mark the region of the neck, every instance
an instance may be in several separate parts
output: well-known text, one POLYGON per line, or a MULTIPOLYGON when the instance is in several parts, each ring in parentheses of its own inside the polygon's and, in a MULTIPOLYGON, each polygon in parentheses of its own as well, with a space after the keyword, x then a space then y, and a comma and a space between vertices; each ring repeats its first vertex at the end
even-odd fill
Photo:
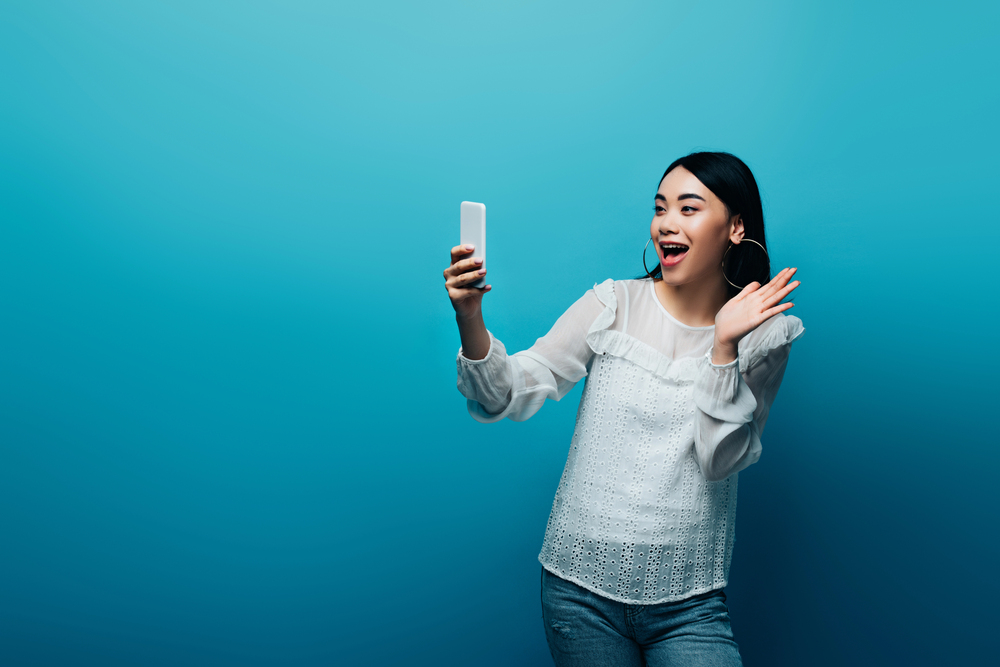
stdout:
POLYGON ((717 279, 702 280, 680 285, 669 285, 659 278, 654 281, 654 289, 664 307, 677 320, 689 326, 710 326, 715 324, 715 316, 728 300, 727 282, 719 271, 717 279))

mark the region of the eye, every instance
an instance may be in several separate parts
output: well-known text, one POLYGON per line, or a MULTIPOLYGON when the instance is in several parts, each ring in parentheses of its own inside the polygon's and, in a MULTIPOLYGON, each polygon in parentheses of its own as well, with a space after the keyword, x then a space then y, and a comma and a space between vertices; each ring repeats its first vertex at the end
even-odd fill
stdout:
POLYGON ((665 208, 661 206, 657 205, 656 204, 653 208, 654 212, 658 213, 662 211, 665 211, 665 208))
POLYGON ((685 206, 681 208, 682 212, 684 212, 689 210, 691 211, 695 211, 699 210, 695 208, 690 206, 685 206))

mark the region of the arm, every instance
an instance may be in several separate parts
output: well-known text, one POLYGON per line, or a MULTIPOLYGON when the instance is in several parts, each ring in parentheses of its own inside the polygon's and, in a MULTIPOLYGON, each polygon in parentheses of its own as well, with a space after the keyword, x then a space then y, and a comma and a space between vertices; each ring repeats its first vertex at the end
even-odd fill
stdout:
POLYGON ((751 336, 747 351, 739 353, 735 360, 721 365, 712 362, 715 346, 704 357, 694 389, 694 398, 697 408, 695 423, 695 455, 703 474, 709 481, 719 481, 749 466, 759 459, 762 447, 760 438, 786 369, 791 343, 804 332, 800 319, 790 316, 777 316, 761 335, 751 336))
POLYGON ((587 374, 587 367, 594 352, 586 341, 587 331, 605 307, 591 288, 556 321, 548 333, 527 350, 509 356, 501 341, 487 331, 489 345, 483 359, 470 359, 465 354, 464 344, 457 357, 458 389, 468 400, 468 411, 478 422, 489 423, 508 417, 514 421, 525 421, 537 412, 547 399, 560 400, 587 374))

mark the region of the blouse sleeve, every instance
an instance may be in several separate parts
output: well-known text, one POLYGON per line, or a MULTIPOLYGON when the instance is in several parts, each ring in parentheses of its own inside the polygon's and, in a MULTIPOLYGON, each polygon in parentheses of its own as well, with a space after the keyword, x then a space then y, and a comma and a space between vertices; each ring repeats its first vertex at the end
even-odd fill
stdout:
POLYGON ((737 359, 725 365, 711 363, 712 349, 702 359, 694 389, 694 399, 697 407, 695 425, 695 454, 703 474, 709 481, 720 481, 758 461, 762 450, 760 438, 784 374, 792 342, 805 333, 800 318, 778 314, 745 338, 746 345, 740 345, 737 359))
POLYGON ((587 369, 594 352, 585 339, 588 331, 605 307, 591 288, 555 322, 552 328, 529 349, 508 356, 504 344, 490 332, 490 349, 482 360, 471 360, 465 357, 460 347, 457 359, 458 389, 467 399, 468 411, 474 419, 483 423, 492 423, 507 417, 514 421, 524 421, 536 413, 547 399, 560 400, 587 374, 587 369))

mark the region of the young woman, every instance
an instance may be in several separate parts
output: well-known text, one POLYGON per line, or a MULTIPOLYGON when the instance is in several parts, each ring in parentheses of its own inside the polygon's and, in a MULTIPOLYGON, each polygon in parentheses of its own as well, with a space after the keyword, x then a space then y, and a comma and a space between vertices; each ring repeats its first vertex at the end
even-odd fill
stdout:
POLYGON ((657 269, 633 280, 606 280, 584 293, 530 349, 508 356, 502 343, 486 329, 481 312, 482 296, 492 288, 465 287, 485 274, 471 247, 456 246, 444 275, 459 327, 458 386, 473 417, 481 422, 529 419, 548 398, 559 400, 582 378, 587 376, 566 465, 555 496, 541 552, 543 620, 550 649, 556 665, 741 665, 730 625, 725 593, 735 534, 737 473, 759 459, 763 429, 783 376, 791 344, 805 331, 799 318, 782 314, 794 304, 781 301, 800 284, 787 267, 771 279, 759 191, 752 173, 742 161, 727 153, 694 153, 671 163, 659 184, 649 233, 659 258, 657 269))

